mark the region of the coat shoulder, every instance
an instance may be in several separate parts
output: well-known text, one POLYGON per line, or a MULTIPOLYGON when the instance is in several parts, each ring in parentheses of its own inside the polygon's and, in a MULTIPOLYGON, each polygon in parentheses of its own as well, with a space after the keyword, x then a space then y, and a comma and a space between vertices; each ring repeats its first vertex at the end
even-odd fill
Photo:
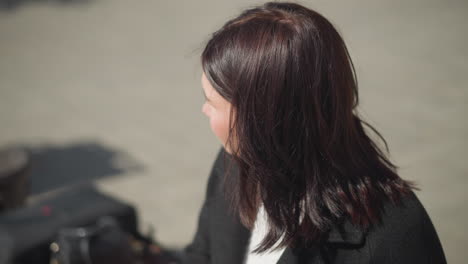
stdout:
POLYGON ((369 253, 373 263, 446 263, 444 254, 437 233, 427 212, 417 196, 412 192, 404 197, 399 203, 395 203, 387 202, 382 213, 382 217, 380 222, 375 224, 368 230, 366 242, 369 253))

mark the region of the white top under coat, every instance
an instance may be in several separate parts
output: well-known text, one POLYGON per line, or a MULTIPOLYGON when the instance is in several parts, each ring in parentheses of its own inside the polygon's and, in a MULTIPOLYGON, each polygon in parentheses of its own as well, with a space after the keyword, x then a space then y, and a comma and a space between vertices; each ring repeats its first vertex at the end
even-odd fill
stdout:
MULTIPOLYGON (((254 225, 250 239, 248 250, 246 255, 246 259, 245 264, 270 264, 277 263, 284 251, 284 247, 280 249, 276 250, 269 250, 265 252, 260 254, 252 253, 253 250, 258 246, 265 236, 267 232, 268 228, 267 216, 263 206, 261 206, 258 211, 256 221, 254 225)), ((275 246, 279 243, 277 242, 275 246)))

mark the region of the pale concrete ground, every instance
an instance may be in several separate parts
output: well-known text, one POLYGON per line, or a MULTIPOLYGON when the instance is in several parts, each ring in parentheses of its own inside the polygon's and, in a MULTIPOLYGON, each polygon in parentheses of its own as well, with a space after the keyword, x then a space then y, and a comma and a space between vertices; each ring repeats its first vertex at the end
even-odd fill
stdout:
MULTIPOLYGON (((103 177, 96 181, 102 189, 135 204, 139 210, 143 230, 151 223, 157 228, 157 238, 168 245, 183 246, 192 238, 210 166, 219 146, 200 111, 202 101, 200 81, 199 53, 210 33, 241 10, 260 1, 155 1, 98 0, 79 4, 59 4, 49 1, 26 3, 11 11, 0 10, 0 145, 19 144, 36 147, 45 145, 65 149, 84 144, 123 151, 145 169, 121 174, 117 177, 103 177)), ((468 57, 468 1, 394 1, 302 1, 305 5, 319 10, 337 25, 348 44, 357 69, 360 86, 361 112, 386 136, 394 160, 400 167, 402 177, 417 181, 422 190, 418 194, 426 207, 437 229, 450 263, 463 263, 468 257, 466 224, 468 220, 467 171, 467 150, 468 57)))

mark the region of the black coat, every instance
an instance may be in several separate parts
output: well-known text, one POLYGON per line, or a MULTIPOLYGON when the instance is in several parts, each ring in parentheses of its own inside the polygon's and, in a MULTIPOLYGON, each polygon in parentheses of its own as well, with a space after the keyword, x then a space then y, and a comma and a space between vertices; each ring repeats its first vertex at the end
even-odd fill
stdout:
MULTIPOLYGON (((437 263, 447 263, 438 237, 429 217, 424 208, 416 196, 412 194, 403 200, 403 205, 397 206, 390 204, 386 205, 381 224, 376 225, 365 231, 355 227, 348 222, 335 227, 330 230, 326 242, 317 247, 296 249, 286 248, 277 264, 322 263, 374 263, 378 264, 391 263, 437 263)), ((239 264, 243 263, 249 243, 250 231, 241 224, 238 218, 228 212, 227 204, 224 198, 221 179, 224 170, 223 151, 221 151, 216 160, 209 179, 206 195, 199 217, 198 228, 192 243, 185 248, 186 258, 185 263, 196 264, 239 264)))

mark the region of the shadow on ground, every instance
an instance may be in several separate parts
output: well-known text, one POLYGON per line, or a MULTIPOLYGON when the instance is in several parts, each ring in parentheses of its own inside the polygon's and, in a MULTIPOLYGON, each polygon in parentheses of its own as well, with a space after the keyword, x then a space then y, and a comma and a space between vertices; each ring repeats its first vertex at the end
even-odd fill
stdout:
POLYGON ((143 170, 143 166, 125 152, 105 146, 96 142, 82 142, 77 144, 65 145, 44 145, 36 147, 24 147, 30 155, 31 162, 30 181, 30 195, 38 194, 64 187, 69 187, 88 183, 101 178, 113 177, 127 173, 134 172, 138 172, 143 170))

